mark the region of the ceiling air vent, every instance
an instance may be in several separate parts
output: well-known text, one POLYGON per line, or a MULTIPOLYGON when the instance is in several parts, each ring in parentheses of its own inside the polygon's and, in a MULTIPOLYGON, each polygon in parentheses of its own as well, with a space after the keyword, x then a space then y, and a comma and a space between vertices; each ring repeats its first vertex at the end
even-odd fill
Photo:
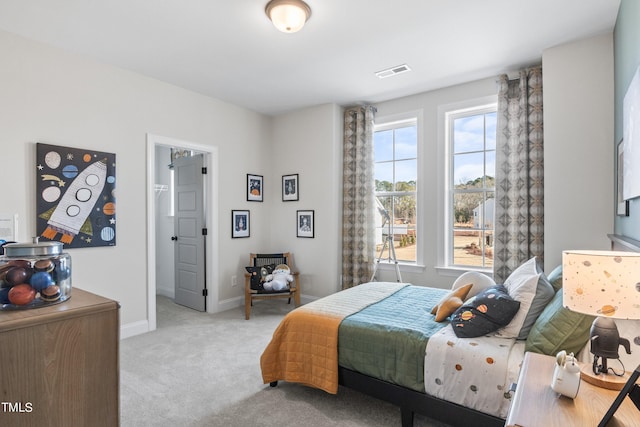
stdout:
POLYGON ((406 72, 411 71, 410 67, 406 64, 402 64, 394 67, 376 72, 375 74, 379 79, 385 78, 406 72))

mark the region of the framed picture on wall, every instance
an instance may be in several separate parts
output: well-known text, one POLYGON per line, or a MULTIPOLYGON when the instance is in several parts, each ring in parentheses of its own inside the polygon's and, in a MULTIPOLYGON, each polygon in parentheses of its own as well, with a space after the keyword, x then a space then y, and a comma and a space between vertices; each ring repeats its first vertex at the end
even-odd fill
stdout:
POLYGON ((283 175, 282 178, 282 201, 299 201, 299 174, 283 175))
POLYGON ((250 237, 250 210, 232 210, 232 238, 243 238, 250 237))
POLYGON ((116 206, 115 196, 116 174, 116 154, 88 149, 36 143, 36 163, 34 169, 36 173, 36 234, 48 240, 62 242, 65 248, 89 248, 116 245, 116 206))
POLYGON ((617 149, 617 200, 617 215, 622 216, 629 216, 629 201, 624 199, 624 147, 622 139, 618 144, 617 149))
POLYGON ((296 217, 297 237, 306 238, 314 238, 314 210, 298 210, 296 217))
POLYGON ((251 174, 247 174, 247 201, 254 201, 263 202, 263 190, 264 192, 263 183, 263 176, 251 174))

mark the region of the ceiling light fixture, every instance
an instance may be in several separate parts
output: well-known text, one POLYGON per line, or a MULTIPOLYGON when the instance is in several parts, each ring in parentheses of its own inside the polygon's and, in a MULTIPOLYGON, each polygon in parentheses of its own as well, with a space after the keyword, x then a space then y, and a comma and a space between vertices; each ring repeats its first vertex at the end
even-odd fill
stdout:
POLYGON ((265 7, 265 12, 276 28, 281 31, 287 33, 294 33, 300 30, 305 24, 311 15, 311 9, 303 0, 270 0, 265 7))

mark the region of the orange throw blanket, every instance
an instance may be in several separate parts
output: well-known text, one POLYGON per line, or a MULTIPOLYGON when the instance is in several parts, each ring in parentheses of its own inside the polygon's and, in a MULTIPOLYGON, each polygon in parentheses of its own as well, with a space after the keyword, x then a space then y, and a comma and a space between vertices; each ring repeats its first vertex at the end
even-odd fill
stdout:
POLYGON ((342 291, 300 307, 287 314, 275 331, 271 340, 260 359, 264 384, 282 380, 298 383, 317 388, 336 395, 338 388, 338 328, 344 318, 394 293, 406 285, 393 282, 372 282, 342 291))

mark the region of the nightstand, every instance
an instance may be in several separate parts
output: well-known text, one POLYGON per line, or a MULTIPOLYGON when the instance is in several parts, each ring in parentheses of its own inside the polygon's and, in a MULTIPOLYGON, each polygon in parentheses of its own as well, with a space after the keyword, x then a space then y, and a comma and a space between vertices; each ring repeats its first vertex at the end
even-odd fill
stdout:
MULTIPOLYGON (((528 352, 525 356, 520 372, 517 386, 505 425, 509 427, 538 427, 597 426, 615 399, 619 392, 596 387, 584 381, 581 381, 577 397, 572 399, 560 395, 552 390, 550 385, 556 361, 554 357, 528 352)), ((609 426, 624 427, 638 426, 640 422, 640 412, 629 398, 626 398, 616 413, 609 426)))

